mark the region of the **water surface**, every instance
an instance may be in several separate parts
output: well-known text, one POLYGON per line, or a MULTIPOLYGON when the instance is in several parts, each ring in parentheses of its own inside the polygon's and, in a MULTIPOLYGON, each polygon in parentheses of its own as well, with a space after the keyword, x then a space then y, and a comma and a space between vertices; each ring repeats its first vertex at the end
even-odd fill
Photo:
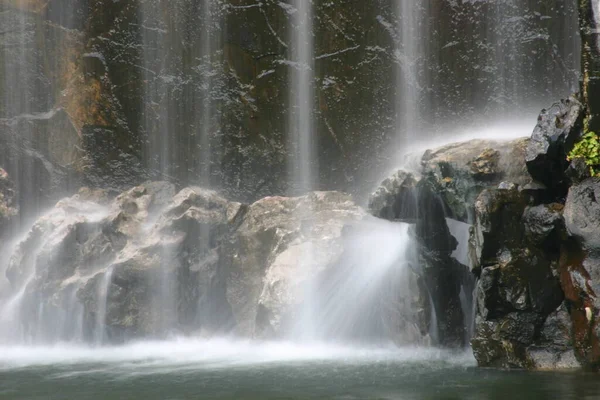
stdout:
POLYGON ((139 400, 166 399, 313 399, 496 400, 600 399, 600 381, 596 376, 579 373, 546 373, 512 372, 477 369, 470 354, 445 352, 440 350, 412 348, 361 349, 323 345, 300 346, 288 343, 256 343, 221 340, 200 341, 177 340, 165 342, 147 342, 112 348, 89 348, 66 346, 0 348, 0 399, 86 399, 90 400, 125 399, 139 400))

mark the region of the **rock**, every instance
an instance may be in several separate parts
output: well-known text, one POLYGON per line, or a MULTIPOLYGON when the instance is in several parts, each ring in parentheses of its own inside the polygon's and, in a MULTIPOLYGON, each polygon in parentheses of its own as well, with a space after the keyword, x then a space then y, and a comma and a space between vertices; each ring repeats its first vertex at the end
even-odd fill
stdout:
POLYGON ((80 139, 78 134, 65 111, 61 109, 56 109, 49 112, 23 115, 10 119, 0 120, 0 147, 6 150, 0 154, 0 163, 11 176, 18 177, 14 182, 18 196, 17 203, 24 215, 38 212, 45 206, 49 206, 78 182, 77 175, 73 167, 80 157, 80 139))
POLYGON ((590 170, 586 164, 584 159, 580 157, 577 157, 570 162, 565 174, 569 181, 570 185, 575 185, 591 177, 590 170))
POLYGON ((598 230, 600 226, 600 208, 597 198, 600 193, 600 178, 591 178, 571 187, 568 194, 564 212, 566 228, 573 240, 564 244, 561 253, 561 283, 569 304, 574 337, 574 347, 577 358, 585 368, 596 370, 600 368, 600 301, 598 294, 600 290, 600 242, 598 238, 598 230))
POLYGON ((336 192, 315 192, 299 198, 267 197, 249 206, 230 244, 230 261, 227 294, 237 325, 237 333, 247 336, 281 336, 292 327, 285 322, 303 301, 303 284, 325 270, 340 257, 343 251, 342 242, 342 232, 350 223, 364 219, 367 214, 351 200, 350 196, 336 192))
POLYGON ((467 142, 455 143, 433 150, 428 150, 423 156, 421 163, 423 167, 423 178, 431 183, 434 192, 438 194, 447 208, 448 216, 463 222, 473 222, 473 205, 477 197, 482 190, 488 188, 494 188, 504 181, 520 186, 530 183, 531 179, 527 173, 524 162, 525 147, 529 144, 527 139, 518 139, 507 142, 499 142, 484 140, 472 140, 467 142))
POLYGON ((417 216, 416 191, 416 187, 418 180, 411 173, 401 170, 399 170, 390 177, 385 179, 370 197, 369 200, 368 210, 371 215, 391 221, 396 220, 414 220, 417 216))
POLYGON ((542 331, 549 335, 550 323, 549 316, 560 306, 564 297, 558 274, 559 249, 564 236, 561 207, 557 205, 528 207, 528 196, 515 188, 507 189, 483 190, 475 204, 475 222, 470 241, 472 263, 480 277, 476 289, 476 307, 475 332, 471 342, 475 356, 480 366, 508 368, 547 368, 551 365, 559 365, 559 359, 569 349, 559 346, 554 350, 541 339, 542 331))
POLYGON ((566 235, 565 224, 563 216, 564 205, 557 203, 551 204, 543 204, 538 206, 526 208, 523 215, 523 221, 525 228, 525 233, 530 242, 543 247, 550 252, 557 252, 559 249, 557 245, 564 239, 566 235))
POLYGON ((600 235, 597 234, 600 230, 600 205, 598 201, 600 198, 600 178, 587 179, 581 183, 570 188, 565 206, 564 215, 567 229, 570 235, 576 238, 582 245, 584 249, 593 252, 600 252, 600 235))
POLYGON ((1 237, 10 232, 11 225, 18 214, 18 208, 15 189, 13 183, 4 169, 0 168, 0 237, 1 237))
POLYGON ((446 221, 447 212, 444 204, 430 180, 421 180, 417 186, 416 190, 417 216, 415 227, 415 232, 417 240, 422 244, 427 251, 435 253, 443 257, 449 256, 456 249, 458 242, 451 234, 446 221))
POLYGON ((526 158, 527 169, 532 177, 555 191, 557 197, 565 196, 568 186, 568 182, 565 172, 569 164, 566 159, 574 144, 580 137, 583 131, 584 108, 577 98, 571 97, 554 104, 547 110, 542 110, 538 118, 538 122, 527 147, 526 158))
POLYGON ((176 194, 174 186, 166 182, 148 182, 123 193, 111 201, 107 201, 106 191, 81 190, 77 195, 63 200, 47 215, 38 220, 25 240, 21 242, 12 258, 7 274, 14 288, 25 287, 25 294, 21 314, 27 331, 37 340, 50 339, 39 334, 56 334, 55 340, 65 338, 66 332, 56 332, 54 320, 68 309, 74 309, 81 303, 81 321, 78 328, 72 319, 62 316, 82 332, 83 338, 93 341, 103 337, 103 341, 117 342, 131 338, 165 335, 174 332, 182 333, 200 330, 207 332, 227 331, 232 328, 231 310, 225 297, 225 272, 219 266, 224 239, 236 225, 242 208, 240 204, 227 201, 212 191, 194 187, 186 188, 176 194))
POLYGON ((82 129, 82 146, 86 153, 86 157, 82 160, 83 166, 83 179, 85 183, 93 187, 101 187, 110 189, 114 192, 118 192, 151 178, 150 174, 142 165, 140 160, 129 152, 123 150, 122 138, 128 134, 119 128, 85 125, 82 129))
POLYGON ((573 336, 571 326, 571 319, 566 305, 563 301, 563 304, 547 317, 541 330, 536 345, 531 346, 527 349, 528 355, 531 359, 534 368, 540 370, 556 370, 575 369, 580 368, 580 364, 577 360, 573 348, 573 336))
POLYGON ((566 307, 563 303, 543 321, 540 315, 528 313, 511 313, 504 316, 500 322, 487 321, 478 315, 476 322, 476 334, 472 342, 473 350, 479 365, 483 366, 501 368, 513 368, 543 370, 555 370, 576 369, 580 368, 580 364, 576 358, 572 346, 571 321, 566 307))
MULTIPOLYGON (((417 281, 420 285, 420 293, 417 298, 426 299, 429 308, 434 307, 438 328, 437 336, 438 344, 445 347, 460 348, 465 344, 466 328, 460 298, 462 279, 467 268, 456 261, 452 255, 458 243, 451 233, 446 220, 446 211, 443 202, 435 191, 435 185, 425 179, 419 181, 410 174, 400 170, 391 177, 385 180, 370 198, 369 209, 374 216, 392 221, 405 221, 414 223, 411 233, 419 255, 414 267, 417 281)), ((422 331, 425 324, 420 324, 422 331)))
POLYGON ((466 323, 460 297, 464 273, 468 272, 468 268, 457 261, 448 254, 442 254, 422 249, 420 253, 418 274, 423 281, 426 293, 430 296, 437 320, 437 346, 457 349, 464 348, 467 329, 466 323))

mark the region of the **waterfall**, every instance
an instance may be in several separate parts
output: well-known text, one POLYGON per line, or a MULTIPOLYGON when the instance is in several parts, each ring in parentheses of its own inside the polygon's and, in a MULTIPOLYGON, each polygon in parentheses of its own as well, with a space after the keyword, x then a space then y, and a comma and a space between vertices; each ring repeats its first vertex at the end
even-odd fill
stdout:
MULTIPOLYGON (((287 183, 287 194, 298 195, 322 188, 329 160, 319 160, 319 154, 347 153, 339 158, 362 157, 385 158, 374 134, 344 123, 328 123, 327 152, 318 148, 318 121, 345 116, 325 110, 330 102, 360 103, 361 90, 381 94, 382 101, 353 109, 387 110, 375 118, 393 121, 394 136, 403 147, 423 139, 433 139, 428 146, 440 144, 435 135, 454 141, 453 131, 438 114, 459 118, 462 131, 470 121, 461 114, 486 108, 504 116, 521 107, 519 98, 527 98, 527 107, 553 96, 559 89, 526 82, 541 75, 527 62, 533 41, 549 40, 541 33, 522 38, 528 20, 517 18, 527 7, 516 0, 492 2, 440 2, 438 10, 428 0, 388 0, 378 16, 368 15, 373 26, 391 16, 395 23, 385 25, 395 43, 370 29, 367 40, 346 29, 354 17, 335 10, 334 3, 303 0, 241 2, 140 0, 129 8, 116 0, 105 20, 114 26, 77 27, 74 14, 52 0, 41 10, 29 8, 40 2, 20 0, 0 4, 0 168, 5 168, 18 189, 21 229, 30 233, 3 245, 0 262, 0 343, 54 343, 65 340, 103 345, 111 342, 114 334, 149 337, 190 332, 214 316, 191 315, 203 306, 182 308, 180 301, 209 302, 210 290, 223 291, 219 257, 230 239, 195 214, 227 214, 218 230, 235 230, 248 207, 237 203, 224 211, 198 194, 205 207, 195 204, 176 218, 185 231, 189 219, 202 225, 183 246, 171 235, 176 228, 158 225, 173 194, 157 194, 158 201, 137 214, 129 211, 139 205, 134 201, 118 210, 132 220, 104 219, 110 211, 95 203, 61 204, 28 226, 24 226, 60 197, 88 184, 86 154, 78 158, 52 159, 53 146, 61 145, 79 150, 85 127, 100 125, 121 135, 140 135, 144 179, 173 181, 177 187, 195 185, 218 189, 221 166, 230 161, 240 168, 274 169, 270 175, 232 174, 259 183, 266 176, 286 175, 284 182, 243 193, 246 183, 222 179, 233 200, 252 202, 258 194, 280 195, 287 183), (139 300, 149 315, 138 332, 111 330, 111 310, 139 300), (388 81, 375 88, 363 86, 378 79, 366 79, 353 86, 353 68, 359 65, 394 76, 394 100, 388 81), (449 63, 441 63, 455 46, 473 69, 445 74, 449 63), (128 273, 152 282, 134 300, 119 283, 135 281, 128 273), (62 126, 49 128, 49 121, 62 114, 78 139, 73 147, 63 139, 62 126), (98 79, 81 60, 84 51, 103 49, 114 39, 110 49, 85 61, 103 63, 98 79), (472 9, 491 11, 466 17, 479 35, 475 40, 453 25, 472 9), (182 268, 173 248, 180 245, 196 257, 182 268), (447 17, 449 30, 465 37, 440 37, 438 23, 447 17), (432 100, 438 93, 469 99, 459 104, 432 100), (49 43, 67 33, 75 44, 65 49, 49 43), (83 101, 69 93, 75 89, 62 81, 79 82, 74 88, 89 92, 83 101), (223 13, 239 24, 223 35, 223 13), (316 86, 315 46, 319 55, 319 76, 328 88, 316 86), (90 232, 111 238, 105 244, 86 237, 90 232), (61 55, 74 65, 63 75, 61 55), (113 226, 122 223, 133 230, 124 234, 113 226), (115 83, 111 74, 123 74, 123 85, 115 83), (439 134, 426 128, 442 121, 439 134), (70 182, 64 187, 55 183, 54 176, 70 182), (219 120, 228 106, 230 114, 227 121, 219 120), (220 70, 221 55, 231 62, 220 70), (349 68, 338 75, 336 63, 349 68), (287 171, 274 170, 287 160, 287 171), (124 39, 110 31, 124 29, 124 39), (90 109, 110 107, 106 114, 90 109), (135 62, 122 55, 133 51, 135 62), (185 317, 198 323, 179 324, 185 317), (466 7, 451 16, 452 7, 466 7), (263 155, 276 165, 264 165, 263 155), (186 293, 178 293, 188 278, 186 293), (287 37, 280 35, 287 23, 287 37), (148 225, 137 230, 140 220, 148 225)), ((438 329, 432 293, 423 293, 417 282, 419 263, 409 224, 366 220, 344 233, 343 253, 332 268, 305 282, 292 337, 306 340, 375 342, 389 339, 399 344, 435 342, 438 329), (416 305, 415 296, 428 300, 416 305)), ((318 240, 304 233, 313 229, 314 210, 304 205, 290 211, 297 218, 299 239, 286 237, 276 246, 286 247, 290 240, 318 240)), ((312 242, 303 248, 299 269, 312 269, 316 260, 312 242)), ((470 319, 473 298, 466 283, 461 294, 463 313, 470 319)), ((101 180, 90 184, 110 188, 110 196, 119 188, 101 180)), ((464 239, 454 256, 465 263, 464 239)), ((505 137, 515 129, 502 121, 504 130, 494 131, 505 137)), ((334 187, 359 192, 349 181, 334 187)), ((229 299, 219 298, 215 309, 227 308, 229 299)), ((281 228, 265 229, 264 242, 269 242, 271 233, 281 228)), ((87 9, 88 2, 73 0, 68 3, 87 9)), ((474 131, 479 138, 488 132, 477 127, 474 131)), ((131 151, 116 145, 109 152, 131 151)), ((389 146, 398 155, 399 146, 389 146)), ((213 308, 204 305, 206 315, 213 308)))
POLYGON ((152 0, 145 0, 140 2, 140 26, 142 42, 142 64, 143 98, 144 108, 142 126, 147 136, 144 157, 146 165, 153 171, 162 176, 168 176, 171 171, 171 144, 169 126, 171 108, 167 82, 177 78, 168 71, 169 53, 169 45, 167 36, 168 30, 161 16, 163 12, 160 2, 152 0))
POLYGON ((411 139, 419 136, 417 132, 421 124, 421 116, 423 92, 422 88, 427 84, 423 81, 424 69, 424 60, 426 56, 425 45, 427 38, 427 28, 423 17, 426 13, 424 0, 395 0, 395 8, 399 26, 396 35, 396 47, 394 55, 394 60, 396 64, 395 100, 396 106, 396 131, 401 143, 406 143, 411 139))
MULTIPOLYGON (((7 43, 3 46, 0 55, 3 80, 0 84, 0 125, 13 125, 22 120, 33 117, 35 113, 42 111, 37 105, 43 103, 43 99, 36 99, 36 87, 39 83, 38 68, 39 62, 35 48, 36 35, 34 18, 26 13, 10 10, 0 11, 0 25, 7 43)), ((31 142, 33 133, 29 124, 20 124, 19 134, 7 138, 7 149, 0 154, 0 165, 11 173, 11 177, 19 191, 19 205, 23 213, 27 213, 36 208, 36 203, 39 198, 36 192, 38 178, 34 173, 34 166, 31 159, 19 159, 14 155, 19 147, 27 146, 31 142)))
POLYGON ((403 223, 395 223, 373 219, 367 219, 357 223, 344 238, 344 252, 335 265, 305 283, 304 298, 294 330, 295 336, 305 340, 323 342, 395 343, 399 345, 429 344, 429 329, 435 329, 435 316, 432 311, 430 321, 417 313, 424 308, 431 310, 429 304, 417 304, 416 299, 427 299, 417 284, 418 259, 410 233, 410 225, 403 223))
POLYGON ((315 165, 314 142, 314 117, 313 113, 314 81, 313 28, 313 5, 312 0, 295 0, 296 11, 292 14, 291 39, 292 44, 290 49, 291 53, 290 96, 289 102, 290 106, 288 128, 289 141, 291 146, 290 155, 290 182, 294 192, 303 193, 314 188, 314 182, 316 169, 315 165))
POLYGON ((106 327, 107 310, 109 303, 110 287, 112 280, 113 268, 109 267, 108 269, 99 280, 96 300, 97 302, 97 308, 95 320, 94 336, 94 340, 97 345, 101 345, 107 340, 106 327))
POLYGON ((213 39, 212 41, 214 19, 213 15, 215 12, 212 0, 202 0, 203 7, 202 8, 204 20, 203 22, 204 28, 201 34, 201 39, 200 52, 201 62, 202 88, 204 92, 199 120, 200 130, 200 138, 199 142, 200 151, 199 155, 200 171, 200 183, 205 186, 210 186, 211 152, 211 143, 210 138, 212 125, 213 111, 213 106, 211 100, 211 93, 213 84, 212 79, 214 74, 213 61, 213 39))

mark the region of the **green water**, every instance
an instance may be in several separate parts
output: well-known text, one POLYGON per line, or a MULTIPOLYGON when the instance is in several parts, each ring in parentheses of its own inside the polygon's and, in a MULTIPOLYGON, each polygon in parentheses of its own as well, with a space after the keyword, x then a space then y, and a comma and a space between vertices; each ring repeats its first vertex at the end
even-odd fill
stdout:
POLYGON ((56 348, 48 349, 0 348, 0 400, 23 399, 86 399, 93 400, 122 399, 143 400, 224 399, 309 399, 492 400, 600 399, 600 380, 597 376, 580 373, 539 373, 486 370, 475 368, 471 356, 423 350, 354 351, 350 349, 302 348, 279 346, 249 346, 221 342, 201 345, 179 344, 84 350, 56 348))

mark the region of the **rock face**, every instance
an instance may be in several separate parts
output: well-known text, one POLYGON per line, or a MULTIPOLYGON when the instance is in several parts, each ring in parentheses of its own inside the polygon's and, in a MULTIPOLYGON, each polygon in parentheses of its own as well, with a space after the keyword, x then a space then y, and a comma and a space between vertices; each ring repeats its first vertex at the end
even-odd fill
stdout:
POLYGON ((550 188, 559 196, 565 196, 569 183, 565 173, 569 165, 567 158, 575 143, 581 136, 583 131, 584 107, 577 98, 571 97, 554 104, 548 110, 542 110, 530 141, 527 147, 526 156, 527 169, 533 178, 550 188))
POLYGON ((519 139, 509 142, 499 142, 484 140, 473 140, 466 142, 452 144, 433 150, 428 150, 422 157, 423 178, 429 181, 432 186, 432 190, 442 198, 448 213, 448 217, 461 221, 472 223, 474 215, 473 206, 478 195, 483 189, 494 187, 504 181, 523 186, 531 182, 531 178, 527 173, 524 160, 525 150, 529 143, 529 139, 519 139))
POLYGON ((155 182, 139 186, 121 194, 113 202, 107 202, 105 192, 86 191, 58 203, 54 209, 36 223, 28 236, 18 247, 6 273, 13 287, 23 287, 25 292, 20 314, 26 333, 39 341, 76 336, 76 327, 84 340, 117 341, 129 338, 195 330, 213 331, 226 328, 231 322, 224 291, 224 277, 218 267, 219 249, 231 226, 235 224, 242 205, 227 201, 213 192, 197 188, 186 188, 176 194, 174 186, 165 182, 155 182), (65 311, 76 309, 78 304, 82 305, 80 327, 66 325, 77 325, 65 311), (35 332, 42 332, 46 337, 35 337, 35 332), (40 315, 31 321, 26 315, 40 315), (188 317, 197 314, 198 319, 188 317))
MULTIPOLYGON (((251 202, 264 196, 292 192, 286 179, 286 160, 290 153, 287 128, 289 80, 297 65, 288 61, 293 50, 294 9, 287 2, 226 0, 203 2, 184 0, 134 0, 109 2, 105 0, 3 0, 0 5, 0 51, 5 61, 0 80, 0 120, 42 114, 59 109, 64 110, 73 128, 64 131, 50 127, 43 134, 62 135, 67 148, 72 149, 72 130, 78 133, 76 163, 63 165, 89 185, 104 185, 119 191, 148 179, 165 179, 163 173, 184 185, 206 183, 233 198, 251 202), (110 145, 100 150, 130 175, 113 177, 113 164, 95 163, 96 149, 106 135, 112 136, 110 145)), ((548 86, 560 94, 571 87, 573 78, 564 70, 576 68, 571 41, 565 37, 564 23, 576 24, 576 7, 557 0, 536 0, 529 4, 514 4, 497 14, 493 2, 441 2, 418 20, 420 28, 446 40, 431 42, 428 50, 415 59, 415 70, 424 70, 431 81, 420 90, 418 102, 436 106, 421 118, 460 120, 467 116, 497 112, 498 75, 504 86, 524 89, 502 94, 507 104, 535 103, 548 96, 548 86), (495 59, 500 44, 502 53, 512 54, 520 73, 495 59), (525 41, 514 35, 532 36, 541 34, 549 40, 525 41), (470 32, 472 40, 465 41, 459 30, 470 32), (494 37, 511 38, 498 44, 494 37)), ((316 157, 329 165, 317 175, 319 188, 359 191, 355 182, 375 183, 369 172, 385 163, 384 155, 398 132, 383 115, 391 115, 396 107, 394 78, 404 62, 397 56, 398 18, 392 1, 345 0, 341 3, 314 2, 314 37, 327 37, 314 43, 315 80, 312 84, 315 94, 316 157)), ((41 194, 20 191, 22 197, 30 200, 35 213, 54 203, 66 190, 61 186, 41 194)), ((35 156, 46 161, 55 159, 54 148, 39 147, 35 156)), ((6 170, 16 177, 17 173, 0 161, 6 170)), ((38 183, 51 182, 42 173, 38 183)), ((0 126, 0 137, 9 134, 0 126)))
POLYGON ((562 192, 571 183, 584 178, 576 172, 565 174, 568 164, 565 160, 568 145, 572 146, 579 134, 578 125, 581 121, 581 105, 573 99, 559 104, 560 112, 543 111, 532 139, 498 143, 477 140, 445 146, 424 153, 420 178, 401 170, 386 180, 370 199, 370 212, 379 217, 414 222, 412 233, 418 246, 420 279, 432 296, 433 307, 439 320, 440 343, 452 346, 460 345, 460 336, 470 331, 469 323, 461 322, 462 315, 470 315, 459 301, 465 302, 466 268, 450 256, 457 244, 445 221, 448 217, 472 223, 468 245, 471 271, 478 278, 474 296, 475 314, 471 345, 479 365, 488 367, 542 369, 598 368, 599 363, 597 286, 600 220, 596 199, 600 196, 600 178, 588 179, 572 186, 565 204, 562 192), (561 183, 550 184, 551 177, 542 175, 541 165, 561 183), (543 179, 542 183, 533 181, 529 173, 543 179), (544 152, 534 152, 544 147, 544 152))
POLYGON ((600 194, 600 179, 594 177, 570 188, 564 211, 566 227, 574 241, 564 246, 561 262, 561 278, 565 295, 569 304, 574 338, 574 344, 576 355, 583 365, 596 370, 600 368, 600 301, 598 297, 600 290, 600 242, 598 233, 600 228, 600 205, 598 201, 600 194))
POLYGON ((292 328, 293 315, 306 300, 304 292, 305 283, 322 273, 339 259, 343 252, 343 232, 351 223, 365 218, 366 213, 354 203, 348 195, 335 192, 316 192, 300 198, 267 197, 249 206, 240 226, 230 244, 229 282, 227 288, 227 297, 232 307, 238 333, 248 336, 282 336, 292 328))
POLYGON ((374 216, 392 221, 404 221, 413 223, 411 231, 418 256, 414 268, 420 283, 420 298, 428 298, 437 318, 437 330, 436 334, 439 345, 456 348, 465 345, 466 329, 464 311, 461 305, 460 296, 463 272, 468 269, 452 258, 451 254, 457 245, 457 241, 451 234, 445 219, 446 215, 444 203, 428 179, 417 180, 412 174, 400 170, 391 177, 383 181, 381 185, 372 195, 369 202, 369 210, 374 216))
POLYGON ((561 214, 562 206, 548 206, 528 207, 528 196, 515 189, 495 189, 482 192, 475 203, 476 219, 472 241, 474 258, 473 263, 480 277, 476 291, 476 311, 475 332, 472 342, 473 350, 479 365, 506 368, 553 368, 569 359, 569 348, 557 339, 542 339, 542 332, 557 329, 551 325, 556 323, 548 316, 557 310, 563 300, 558 271, 558 250, 565 231, 561 214), (541 340, 552 341, 557 340, 556 346, 544 345, 541 340), (537 352, 540 346, 548 354, 543 357, 537 352))
MULTIPOLYGON (((228 201, 215 192, 195 187, 187 187, 176 193, 174 184, 158 181, 137 186, 113 198, 109 190, 82 189, 77 195, 60 201, 55 208, 38 220, 13 253, 6 275, 13 289, 0 312, 0 324, 19 336, 31 338, 35 342, 53 342, 57 340, 82 340, 95 343, 118 342, 141 337, 159 337, 169 334, 216 334, 229 333, 252 338, 277 338, 308 334, 313 338, 355 340, 375 339, 410 344, 429 342, 430 306, 416 263, 411 262, 408 225, 377 221, 355 204, 349 195, 338 192, 314 192, 298 198, 268 197, 249 205, 228 201)), ((0 338, 7 334, 0 328, 0 338)))

